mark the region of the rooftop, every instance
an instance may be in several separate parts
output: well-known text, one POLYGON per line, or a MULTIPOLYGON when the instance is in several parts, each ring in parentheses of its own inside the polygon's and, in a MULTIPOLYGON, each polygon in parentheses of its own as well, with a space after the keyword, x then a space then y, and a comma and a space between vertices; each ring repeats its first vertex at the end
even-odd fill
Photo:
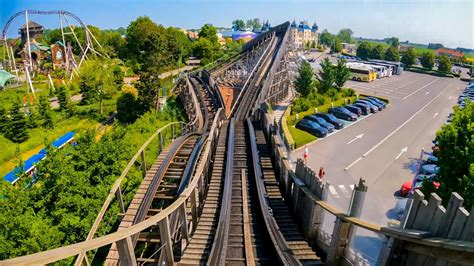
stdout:
MULTIPOLYGON (((30 20, 28 23, 29 28, 35 28, 40 27, 42 28, 43 26, 35 22, 30 20)), ((21 30, 26 29, 26 23, 19 28, 21 30)))

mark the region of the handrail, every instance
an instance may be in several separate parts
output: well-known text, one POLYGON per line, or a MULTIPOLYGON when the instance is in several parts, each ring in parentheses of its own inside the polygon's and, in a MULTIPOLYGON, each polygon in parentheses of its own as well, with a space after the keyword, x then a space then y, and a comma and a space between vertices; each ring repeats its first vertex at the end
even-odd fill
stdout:
POLYGON ((272 39, 266 42, 269 42, 268 46, 267 46, 259 59, 252 70, 249 74, 247 78, 247 79, 242 87, 241 91, 240 91, 238 96, 230 112, 228 117, 231 117, 239 104, 239 102, 243 96, 245 89, 256 70, 259 65, 260 65, 262 60, 267 53, 270 47, 271 47, 271 43, 274 39, 275 35, 273 34, 271 38, 272 39))
POLYGON ((275 219, 269 210, 270 206, 268 204, 268 197, 266 194, 265 187, 262 176, 262 170, 260 164, 260 159, 257 148, 256 137, 255 131, 250 118, 247 118, 247 122, 249 130, 252 157, 253 159, 254 179, 255 178, 258 195, 260 208, 265 222, 268 233, 273 243, 281 264, 284 265, 301 265, 301 262, 292 254, 289 246, 281 232, 277 224, 275 219))
POLYGON ((233 165, 234 138, 235 128, 235 120, 236 119, 232 118, 229 125, 228 136, 227 152, 226 161, 226 168, 224 185, 223 196, 221 204, 221 208, 219 217, 219 221, 211 251, 209 255, 208 261, 207 265, 223 265, 225 257, 225 253, 227 249, 227 245, 228 243, 224 240, 229 238, 227 238, 229 227, 229 223, 227 222, 230 218, 230 205, 232 193, 233 165))
MULTIPOLYGON (((14 265, 47 264, 73 256, 108 245, 136 234, 156 224, 166 218, 184 204, 199 183, 199 177, 205 169, 204 164, 200 164, 190 184, 173 203, 159 213, 143 221, 132 226, 125 230, 118 231, 107 235, 66 246, 37 253, 1 261, 0 260, 0 265, 14 265)), ((216 129, 218 121, 224 119, 223 109, 221 107, 217 112, 211 132, 213 135, 216 129)), ((206 157, 208 155, 211 143, 208 141, 206 148, 206 157)), ((204 162, 209 158, 206 158, 201 161, 204 162)))

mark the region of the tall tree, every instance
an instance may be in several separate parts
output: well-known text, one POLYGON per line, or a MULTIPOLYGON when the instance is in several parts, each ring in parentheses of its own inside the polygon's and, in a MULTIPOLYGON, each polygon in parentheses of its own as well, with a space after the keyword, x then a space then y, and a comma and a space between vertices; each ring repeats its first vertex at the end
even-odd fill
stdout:
POLYGON ((326 29, 319 35, 319 40, 320 44, 323 44, 327 46, 331 46, 335 38, 333 34, 329 33, 326 29))
POLYGON ((124 92, 117 100, 117 118, 120 122, 125 123, 133 123, 138 117, 140 113, 140 112, 137 100, 135 96, 130 92, 124 92))
POLYGON ((301 65, 299 66, 298 71, 298 76, 294 82, 294 85, 297 92, 300 93, 302 97, 307 97, 310 93, 314 91, 315 87, 313 70, 311 66, 308 62, 304 61, 303 61, 301 65))
POLYGON ((451 61, 449 57, 445 55, 443 55, 439 57, 438 62, 438 70, 447 72, 451 72, 452 65, 451 61))
POLYGON ((423 67, 431 70, 434 66, 434 63, 435 57, 433 52, 429 51, 430 52, 426 52, 422 53, 422 54, 419 59, 420 62, 423 67))
MULTIPOLYGON (((440 186, 435 192, 442 198, 444 202, 448 201, 452 192, 458 192, 464 199, 464 205, 466 209, 470 209, 474 204, 474 129, 473 125, 474 109, 474 103, 469 102, 463 110, 455 108, 454 116, 451 123, 443 126, 441 130, 437 132, 436 140, 439 146, 439 151, 434 153, 438 158, 439 172, 437 176, 440 186)), ((423 191, 428 193, 434 191, 432 184, 428 182, 423 184, 423 191)))
POLYGON ((198 34, 199 38, 205 38, 209 40, 213 45, 218 45, 217 30, 212 24, 205 24, 200 30, 198 34))
POLYGON ((16 143, 20 143, 26 141, 28 138, 27 126, 28 128, 27 122, 25 118, 25 114, 21 110, 21 106, 16 101, 11 108, 10 114, 10 118, 5 127, 5 137, 16 143))
POLYGON ((340 43, 339 39, 335 39, 332 46, 331 47, 331 51, 334 53, 339 53, 341 52, 343 47, 341 41, 340 43))
POLYGON ((334 75, 336 88, 337 88, 339 92, 343 87, 345 83, 348 79, 350 75, 350 71, 347 67, 346 65, 346 61, 343 59, 339 59, 335 68, 334 69, 334 75))
POLYGON ((39 99, 39 113, 40 117, 43 121, 42 123, 42 127, 47 128, 53 128, 54 126, 51 114, 50 104, 48 99, 45 95, 41 95, 39 99))
POLYGON ((245 30, 245 22, 243 20, 239 19, 232 21, 232 26, 233 30, 237 31, 241 31, 245 30))
POLYGON ((400 44, 399 39, 400 38, 394 37, 390 37, 392 38, 388 38, 387 41, 387 42, 390 46, 396 48, 397 50, 400 44))
POLYGON ((413 48, 409 48, 409 49, 402 53, 401 61, 404 65, 409 66, 414 65, 416 62, 416 54, 413 48))
POLYGON ((71 103, 69 94, 68 90, 66 86, 60 86, 57 91, 59 105, 59 109, 66 112, 68 116, 72 116, 74 111, 73 112, 73 107, 71 103))
POLYGON ((148 53, 146 45, 148 41, 151 34, 162 33, 165 29, 161 26, 159 26, 155 23, 147 16, 142 16, 131 22, 127 28, 126 43, 126 56, 129 60, 137 62, 138 64, 142 64, 148 53))
POLYGON ((397 48, 391 46, 389 47, 388 47, 385 53, 385 60, 389 61, 398 62, 400 61, 400 56, 397 48))
POLYGON ((328 92, 333 86, 335 81, 334 68, 328 58, 326 58, 320 63, 321 69, 319 72, 318 81, 319 81, 318 86, 318 91, 322 94, 324 94, 328 92))
POLYGON ((137 85, 138 95, 138 100, 140 107, 140 115, 150 110, 155 108, 157 105, 158 98, 161 85, 161 81, 156 73, 147 72, 143 72, 137 85))
POLYGON ((341 43, 342 42, 346 43, 350 43, 352 42, 352 38, 353 32, 351 29, 341 29, 337 35, 337 39, 339 39, 341 43))
POLYGON ((372 49, 372 45, 369 43, 365 41, 361 43, 360 43, 357 49, 356 53, 357 57, 361 58, 362 59, 367 60, 369 57, 370 53, 372 49))
POLYGON ((371 49, 370 54, 369 52, 369 57, 372 59, 382 59, 384 58, 385 50, 384 46, 380 44, 377 45, 371 49))

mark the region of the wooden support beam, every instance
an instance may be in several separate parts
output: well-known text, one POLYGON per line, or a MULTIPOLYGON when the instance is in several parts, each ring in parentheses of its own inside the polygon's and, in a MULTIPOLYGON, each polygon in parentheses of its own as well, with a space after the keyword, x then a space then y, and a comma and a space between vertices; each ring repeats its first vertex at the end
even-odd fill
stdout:
POLYGON ((163 150, 163 137, 161 132, 159 132, 158 135, 158 140, 159 144, 158 151, 159 155, 163 150))
POLYGON ((191 193, 191 208, 192 220, 193 228, 196 228, 197 226, 198 217, 197 216, 197 204, 196 193, 194 189, 191 193))
POLYGON ((146 161, 145 153, 145 149, 143 149, 141 153, 142 169, 142 174, 143 178, 145 178, 147 170, 146 161))
POLYGON ((119 186, 116 191, 115 193, 117 200, 119 204, 120 212, 123 214, 127 213, 126 212, 123 200, 122 193, 120 187, 121 186, 119 186))
POLYGON ((161 242, 163 246, 163 251, 165 255, 167 265, 173 265, 174 263, 174 259, 172 247, 172 243, 169 225, 169 220, 167 216, 166 218, 165 218, 159 222, 160 238, 161 242))
POLYGON ((119 265, 124 266, 136 266, 137 264, 131 237, 130 236, 116 242, 117 249, 119 254, 119 265))
POLYGON ((350 229, 350 223, 344 220, 339 217, 337 217, 334 227, 330 246, 328 251, 326 264, 331 266, 334 265, 341 265, 342 260, 344 252, 349 240, 348 240, 350 229))
MULTIPOLYGON (((181 225, 181 233, 184 238, 189 242, 190 237, 189 233, 189 229, 187 223, 186 205, 185 201, 179 208, 179 214, 181 225)), ((195 226, 194 224, 193 227, 195 226)))

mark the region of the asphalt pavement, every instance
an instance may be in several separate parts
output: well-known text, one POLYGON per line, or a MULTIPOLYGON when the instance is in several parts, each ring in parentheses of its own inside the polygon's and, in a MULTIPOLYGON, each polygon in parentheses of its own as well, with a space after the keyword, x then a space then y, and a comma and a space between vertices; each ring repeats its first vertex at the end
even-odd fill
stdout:
MULTIPOLYGON (((387 212, 395 206, 398 199, 395 194, 404 182, 412 179, 414 174, 414 163, 419 157, 422 148, 429 152, 436 132, 440 129, 456 102, 458 96, 467 84, 456 79, 440 78, 428 75, 405 72, 400 76, 387 77, 370 83, 348 82, 346 86, 353 87, 357 92, 381 95, 390 100, 390 105, 381 112, 371 115, 332 135, 308 145, 309 154, 308 165, 317 171, 322 165, 326 173, 324 179, 330 183, 328 201, 343 211, 347 210, 352 191, 353 185, 357 183, 359 178, 364 178, 369 188, 366 196, 362 218, 373 223, 386 226, 389 219, 387 212)), ((302 158, 304 151, 304 146, 293 153, 292 158, 302 158)))

